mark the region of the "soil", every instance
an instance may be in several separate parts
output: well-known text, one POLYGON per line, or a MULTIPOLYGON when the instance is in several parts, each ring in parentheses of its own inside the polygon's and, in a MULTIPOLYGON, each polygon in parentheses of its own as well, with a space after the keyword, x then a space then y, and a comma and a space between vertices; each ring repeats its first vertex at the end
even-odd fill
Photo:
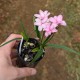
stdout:
MULTIPOLYGON (((53 39, 49 42, 52 43, 54 43, 66 45, 78 51, 80 51, 80 0, 0 0, 0 39, 1 37, 0 42, 1 43, 12 33, 20 33, 21 30, 20 25, 20 19, 24 22, 26 30, 30 37, 36 37, 35 34, 33 26, 33 15, 39 11, 40 9, 44 10, 48 10, 53 16, 55 15, 62 14, 67 23, 67 27, 60 27, 58 33, 55 34, 53 39)), ((27 77, 20 80, 79 80, 80 80, 80 67, 79 60, 80 62, 79 56, 73 53, 70 53, 61 49, 56 49, 48 48, 47 50, 46 48, 46 53, 44 57, 41 61, 37 66, 36 69, 37 69, 37 73, 36 75, 32 77, 28 77, 28 79, 27 78, 27 77)))

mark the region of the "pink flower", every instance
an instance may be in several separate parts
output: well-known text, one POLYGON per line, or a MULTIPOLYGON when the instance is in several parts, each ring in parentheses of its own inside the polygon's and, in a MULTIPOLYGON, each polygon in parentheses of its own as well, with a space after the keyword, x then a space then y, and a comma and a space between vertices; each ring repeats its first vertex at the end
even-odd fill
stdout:
POLYGON ((53 33, 58 31, 57 30, 51 23, 48 23, 44 29, 43 29, 45 32, 45 36, 47 37, 53 33))
POLYGON ((38 26, 38 30, 41 31, 42 31, 42 30, 46 25, 47 21, 43 23, 43 21, 41 19, 37 18, 36 17, 34 24, 34 25, 38 26))
POLYGON ((56 28, 59 24, 60 25, 66 26, 66 22, 63 20, 63 16, 61 15, 56 16, 48 18, 50 14, 51 13, 46 10, 46 11, 39 10, 39 14, 35 14, 34 16, 36 17, 34 24, 34 25, 38 26, 38 30, 40 31, 44 30, 42 31, 45 31, 45 36, 47 36, 51 34, 52 33, 57 32, 56 28))
POLYGON ((41 29, 43 29, 41 20, 37 18, 38 19, 35 19, 34 25, 38 26, 38 30, 41 31, 43 30, 41 29))
POLYGON ((51 17, 49 20, 54 24, 57 26, 60 24, 61 25, 66 26, 67 25, 65 21, 63 20, 63 16, 62 15, 58 15, 58 16, 51 17))
POLYGON ((49 22, 48 17, 50 14, 48 11, 44 11, 40 10, 39 13, 40 14, 36 14, 34 15, 36 18, 34 24, 34 25, 38 26, 38 30, 41 31, 42 31, 42 30, 47 22, 49 22))
POLYGON ((48 17, 50 14, 51 13, 46 10, 46 11, 39 10, 39 14, 36 14, 34 15, 35 17, 40 19, 43 20, 46 18, 48 18, 48 17))

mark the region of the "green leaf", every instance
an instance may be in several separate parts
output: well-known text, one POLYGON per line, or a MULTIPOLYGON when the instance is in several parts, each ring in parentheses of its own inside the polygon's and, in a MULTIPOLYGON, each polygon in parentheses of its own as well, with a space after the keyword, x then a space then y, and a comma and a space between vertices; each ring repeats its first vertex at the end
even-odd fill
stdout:
POLYGON ((33 16, 33 23, 34 23, 36 18, 33 16))
POLYGON ((21 38, 15 38, 13 39, 8 41, 0 45, 0 47, 1 47, 13 41, 17 40, 21 40, 21 38))
POLYGON ((31 51, 33 52, 37 52, 39 49, 40 48, 35 48, 31 51))
POLYGON ((24 40, 28 41, 28 37, 26 37, 26 36, 22 31, 21 34, 23 36, 24 40))
MULTIPOLYGON (((34 24, 34 29, 36 33, 36 36, 40 39, 41 39, 41 35, 39 29, 38 31, 38 26, 35 26, 34 24)), ((33 24, 35 21, 35 17, 33 17, 33 24)))
POLYGON ((47 44, 46 47, 58 48, 63 49, 70 52, 75 53, 79 55, 80 55, 80 52, 76 52, 76 51, 66 46, 61 45, 57 44, 47 44))
POLYGON ((34 58, 31 62, 31 63, 35 62, 38 58, 41 58, 39 57, 43 54, 43 50, 44 49, 40 48, 34 58))
POLYGON ((44 41, 42 44, 43 47, 45 47, 46 43, 49 41, 50 37, 49 35, 44 41))
POLYGON ((26 30, 22 21, 21 19, 20 22, 22 31, 23 30, 21 34, 22 34, 23 38, 27 41, 28 41, 29 37, 26 32, 26 30))
POLYGON ((38 29, 38 26, 35 26, 35 31, 38 38, 41 39, 41 35, 38 29))

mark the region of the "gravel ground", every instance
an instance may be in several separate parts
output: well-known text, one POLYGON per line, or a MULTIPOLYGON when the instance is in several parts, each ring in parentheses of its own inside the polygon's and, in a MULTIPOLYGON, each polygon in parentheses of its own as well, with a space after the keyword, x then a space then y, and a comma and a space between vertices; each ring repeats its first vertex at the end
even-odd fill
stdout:
MULTIPOLYGON (((21 29, 20 28, 20 24, 19 19, 22 19, 23 23, 24 21, 25 27, 26 29, 28 34, 32 37, 36 37, 33 28, 33 23, 32 19, 34 14, 38 12, 38 10, 43 9, 41 10, 46 10, 46 9, 50 11, 52 15, 54 15, 63 14, 68 26, 66 28, 60 27, 58 33, 55 34, 53 39, 49 42, 52 43, 63 44, 75 49, 75 50, 80 51, 80 0, 0 0, 0 39, 1 37, 0 42, 1 43, 12 33, 20 33, 21 29)), ((45 56, 42 61, 38 64, 36 68, 37 70, 37 75, 35 75, 35 76, 21 79, 22 80, 80 80, 80 73, 79 56, 75 55, 75 54, 64 51, 65 50, 55 49, 50 48, 46 50, 46 52, 45 56)))

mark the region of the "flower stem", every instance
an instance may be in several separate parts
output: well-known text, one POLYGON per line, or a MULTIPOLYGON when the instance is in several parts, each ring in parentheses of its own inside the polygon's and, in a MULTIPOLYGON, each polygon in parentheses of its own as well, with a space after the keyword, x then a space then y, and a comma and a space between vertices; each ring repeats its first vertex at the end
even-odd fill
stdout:
POLYGON ((45 33, 43 30, 43 34, 41 40, 41 44, 42 42, 44 37, 44 33, 45 33))
POLYGON ((52 34, 49 39, 48 42, 53 38, 54 34, 52 34))
POLYGON ((48 36, 42 44, 43 47, 45 47, 48 42, 53 38, 54 34, 50 34, 52 35, 48 36))

